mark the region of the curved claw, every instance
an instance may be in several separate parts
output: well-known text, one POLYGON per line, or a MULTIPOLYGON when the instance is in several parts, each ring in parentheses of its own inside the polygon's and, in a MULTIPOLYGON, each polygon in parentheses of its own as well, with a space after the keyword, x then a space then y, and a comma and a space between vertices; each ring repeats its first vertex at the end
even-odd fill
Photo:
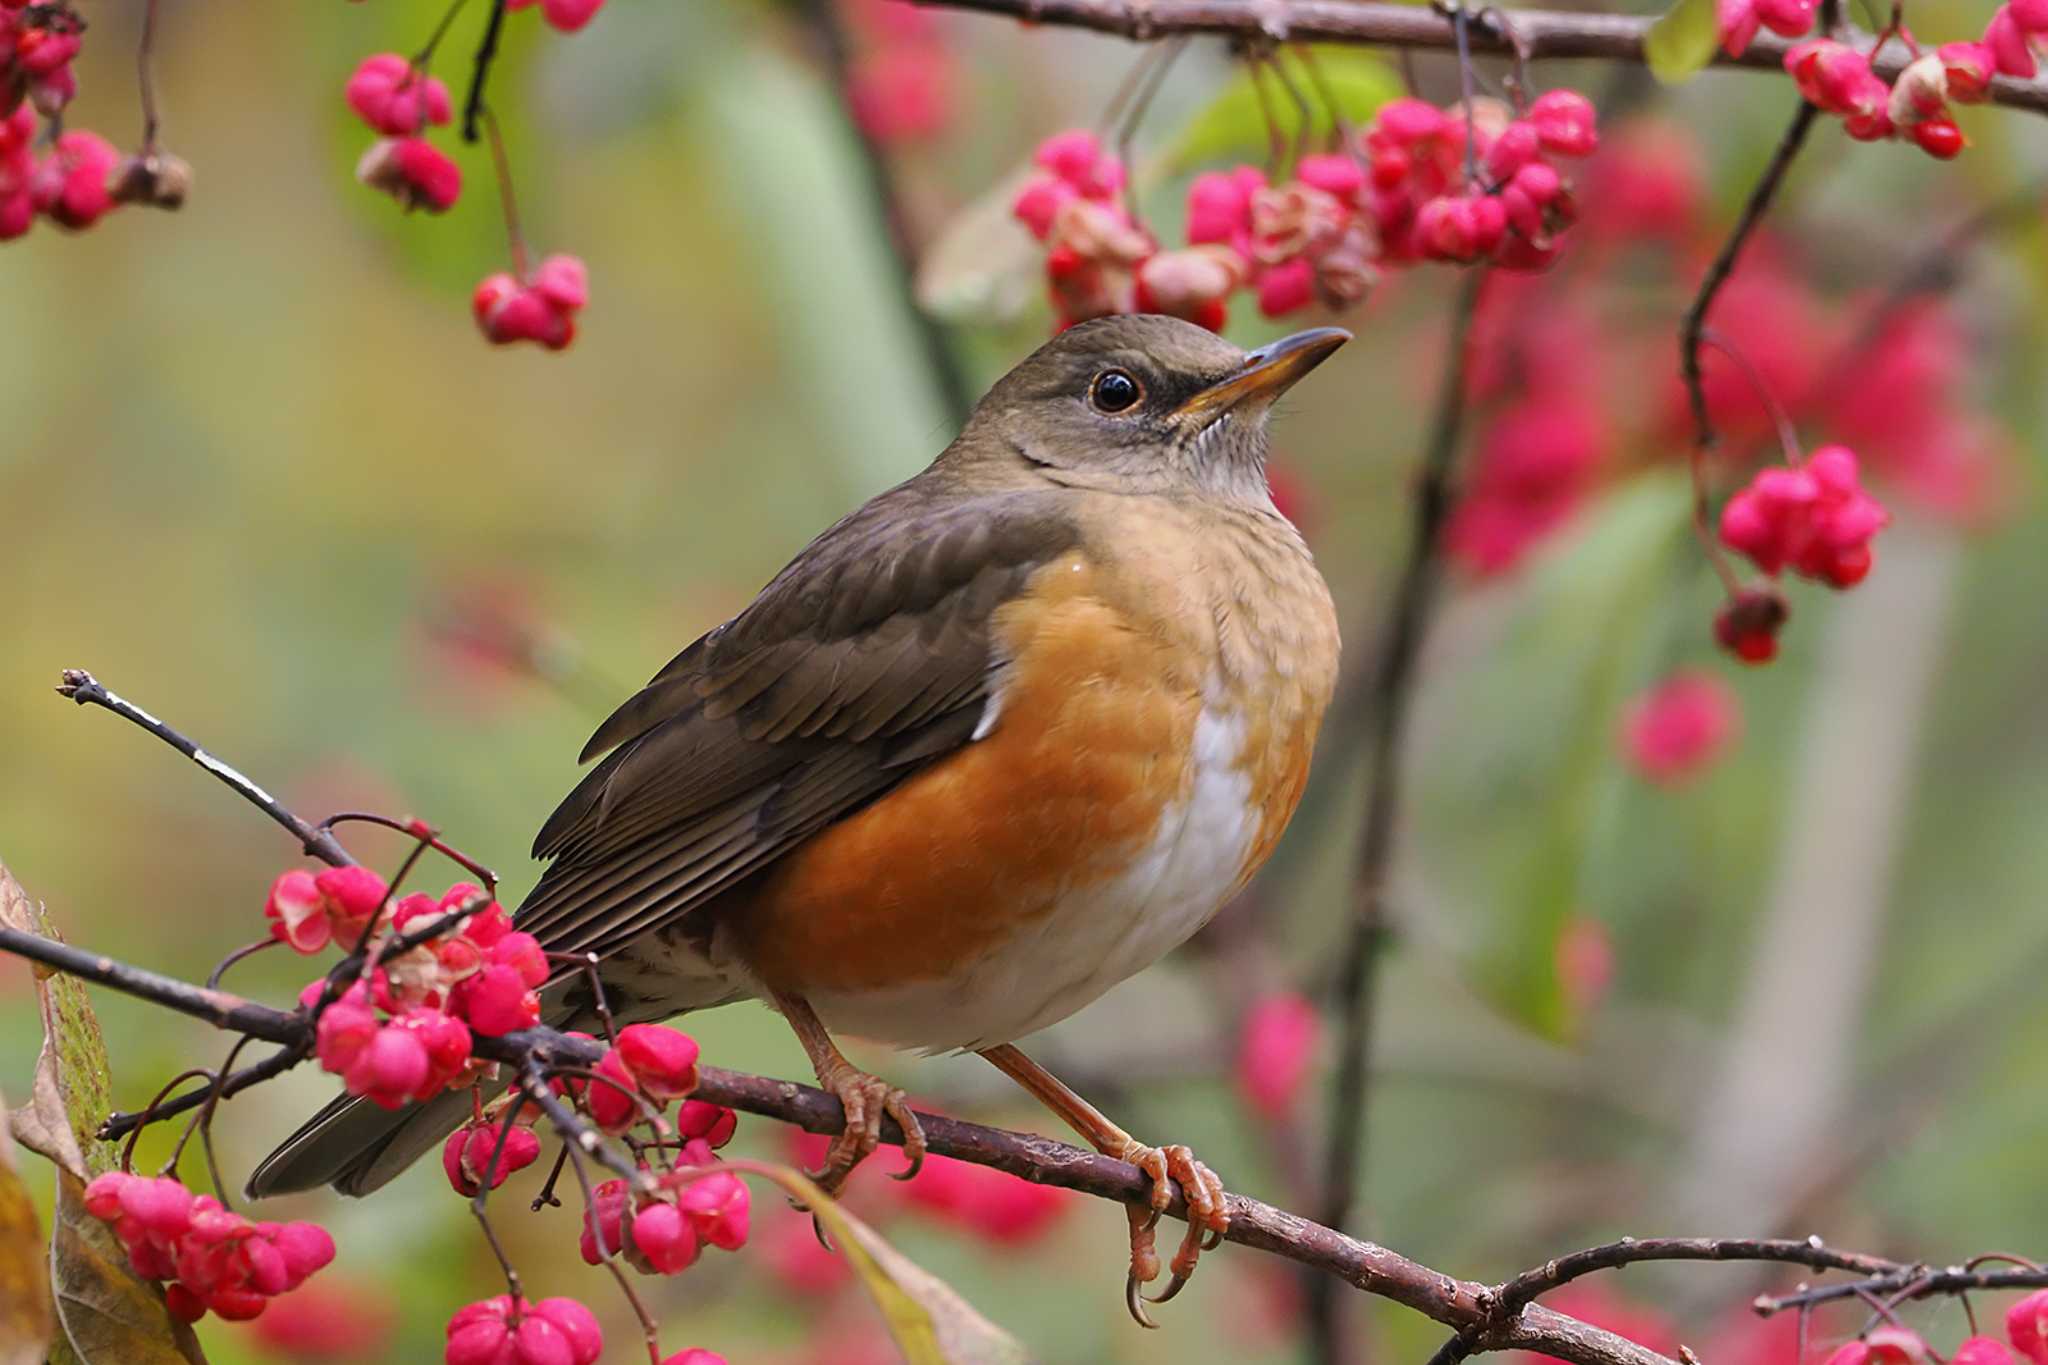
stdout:
POLYGON ((1175 1298, 1189 1282, 1192 1277, 1188 1274, 1177 1272, 1172 1275, 1166 1288, 1157 1296, 1139 1296, 1146 1302, 1154 1304, 1164 1304, 1175 1298))
POLYGON ((1145 1308, 1146 1298, 1142 1291, 1141 1283, 1135 1270, 1127 1274, 1125 1297, 1127 1312, 1140 1327, 1157 1330, 1159 1324, 1150 1317, 1145 1308))

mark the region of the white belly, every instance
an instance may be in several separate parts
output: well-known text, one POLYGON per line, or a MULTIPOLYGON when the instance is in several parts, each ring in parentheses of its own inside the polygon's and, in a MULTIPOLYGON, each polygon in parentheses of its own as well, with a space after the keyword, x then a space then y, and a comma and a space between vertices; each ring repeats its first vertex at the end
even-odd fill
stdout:
POLYGON ((1181 944, 1211 919, 1235 889, 1261 822, 1252 804, 1250 777, 1239 768, 1245 728, 1238 718, 1211 709, 1198 721, 1194 737, 1193 778, 1184 798, 1164 814, 1151 843, 1126 873, 1063 893, 1052 913, 996 947, 952 979, 860 994, 813 994, 810 1002, 831 1029, 930 1052, 987 1047, 1016 1040, 1068 1017, 1181 944))

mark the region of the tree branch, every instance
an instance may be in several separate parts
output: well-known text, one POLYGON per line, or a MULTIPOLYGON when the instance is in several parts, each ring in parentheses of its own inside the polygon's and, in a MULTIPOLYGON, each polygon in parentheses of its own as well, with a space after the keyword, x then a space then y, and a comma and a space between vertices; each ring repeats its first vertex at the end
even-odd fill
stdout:
MULTIPOLYGON (((927 6, 1007 16, 1035 24, 1081 28, 1142 42, 1190 33, 1284 41, 1313 41, 1449 51, 1455 48, 1454 25, 1436 9, 1370 0, 1291 0, 1283 6, 1264 0, 913 0, 927 6)), ((1514 32, 1525 43, 1528 60, 1587 58, 1644 64, 1643 39, 1655 19, 1646 16, 1517 9, 1512 12, 1514 32)), ((1782 71, 1783 57, 1797 41, 1766 32, 1758 35, 1739 58, 1716 49, 1714 65, 1782 71)), ((2048 81, 1997 77, 1991 84, 1992 103, 2048 113, 2048 81)), ((1468 25, 1473 51, 1512 56, 1509 39, 1488 24, 1468 25)), ((1877 74, 1890 82, 1903 68, 1908 56, 1892 44, 1872 64, 1877 74)), ((1869 36, 1850 30, 1842 38, 1867 48, 1869 36)))

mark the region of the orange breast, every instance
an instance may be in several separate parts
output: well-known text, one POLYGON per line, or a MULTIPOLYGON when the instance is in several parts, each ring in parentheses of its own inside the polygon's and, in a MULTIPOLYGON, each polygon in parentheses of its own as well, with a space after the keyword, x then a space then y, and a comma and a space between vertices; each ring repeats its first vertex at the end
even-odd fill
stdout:
POLYGON ((1048 914, 1064 893, 1122 871, 1187 786, 1187 763, 1209 662, 1112 605, 1104 575, 1088 559, 1073 554, 1040 570, 1024 594, 998 611, 997 636, 1010 663, 997 682, 1002 711, 989 734, 917 774, 875 804, 821 834, 778 864, 746 907, 730 921, 737 948, 767 985, 787 992, 856 992, 944 978, 1048 914))

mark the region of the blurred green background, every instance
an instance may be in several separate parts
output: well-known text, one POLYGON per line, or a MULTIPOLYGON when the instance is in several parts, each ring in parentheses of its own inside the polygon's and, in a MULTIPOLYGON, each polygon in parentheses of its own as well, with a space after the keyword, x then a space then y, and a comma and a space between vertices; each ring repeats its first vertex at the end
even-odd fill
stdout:
MULTIPOLYGON (((190 977, 260 931, 264 889, 294 850, 250 809, 141 732, 52 696, 58 669, 77 665, 186 730, 308 814, 363 807, 426 817, 524 891, 531 834, 575 779, 574 755, 605 706, 753 593, 816 529, 936 454, 953 426, 910 319, 857 140, 824 69, 813 11, 763 3, 613 4, 574 39, 514 15, 497 84, 531 242, 587 260, 594 298, 567 354, 485 348, 468 318, 467 291, 505 257, 485 156, 460 150, 469 189, 445 219, 407 218, 350 179, 365 134, 339 96, 361 55, 417 47, 438 11, 415 6, 166 4, 160 69, 168 144, 196 165, 194 196, 176 216, 129 210, 74 238, 41 227, 0 262, 0 855, 73 940, 190 977), (477 620, 520 622, 547 643, 552 686, 450 636, 477 620)), ((1871 581, 1846 597, 1800 589, 1783 659, 1753 672, 1716 659, 1706 627, 1716 593, 1687 534, 1681 442, 1635 411, 1670 382, 1676 322, 1701 257, 1614 253, 1570 278, 1610 345, 1578 364, 1626 433, 1566 525, 1510 574, 1456 577, 1422 665, 1358 1230, 1448 1270, 1485 1278, 1618 1233, 1803 1234, 1933 1260, 2048 1243, 2048 1182, 2040 1179, 2048 802, 2048 568, 2039 549, 2043 243, 2031 219, 1974 247, 1948 307, 1969 343, 1960 402, 1996 423, 2011 454, 1996 506, 1964 528, 1899 499, 1871 581), (1725 760, 1677 791, 1636 777, 1614 738, 1627 699, 1681 662, 1717 669, 1741 697, 1744 733, 1725 760), (1573 983, 1566 935, 1611 949, 1612 980, 1573 983)), ((1305 813, 1248 904, 1192 950, 1054 1030, 1038 1049, 1144 1137, 1192 1142, 1242 1192, 1303 1207, 1301 1152, 1325 1120, 1315 1095, 1282 1133, 1247 1114, 1229 1085, 1230 1027, 1247 992, 1324 988, 1343 929, 1363 781, 1356 724, 1337 717, 1305 813)), ((948 336, 977 391, 1045 335, 1027 238, 959 228, 1050 131, 1095 119, 1136 54, 1113 40, 941 14, 955 90, 940 132, 887 149, 913 239, 950 243, 948 336)), ((992 1246, 894 1205, 872 1179, 859 1195, 895 1241, 1051 1362, 1298 1360, 1290 1279, 1254 1253, 1222 1251, 1150 1334, 1123 1317, 1119 1211, 1080 1201, 1028 1247, 992 1246)), ((1454 280, 1439 266, 1392 284, 1350 321, 1360 337, 1288 402, 1277 445, 1359 662, 1370 657, 1397 562, 1454 280)), ((1884 284, 1948 224, 2042 175, 2048 151, 2033 116, 1976 111, 1954 167, 1821 129, 1780 215, 1796 270, 1828 305, 1884 284)), ((329 1222, 343 1250, 328 1278, 378 1331, 328 1356, 208 1322, 214 1359, 436 1359, 447 1312, 496 1288, 488 1253, 438 1171, 423 1167, 374 1201, 284 1207, 329 1222)), ((757 1245, 654 1287, 670 1350, 698 1343, 740 1362, 866 1362, 872 1313, 847 1287, 803 1289, 802 1219, 759 1194, 757 1245)), ((1701 241, 1730 219, 1794 98, 1769 76, 1711 73, 1675 92, 1564 66, 1541 74, 1690 130, 1706 187, 1701 241)), ((1216 100, 1233 71, 1214 45, 1188 54, 1149 111, 1138 144, 1148 207, 1173 222, 1190 152, 1257 157, 1263 136, 1216 100)), ((638 1350, 610 1286, 575 1259, 573 1208, 505 1220, 531 1287, 596 1304, 622 1362, 638 1350)), ((220 1050, 213 1035, 100 994, 123 1102, 220 1050)), ((1046 1132, 1052 1122, 976 1061, 858 1055, 940 1107, 1046 1132)), ((134 5, 96 4, 74 122, 132 142, 134 5)), ((234 1179, 334 1087, 310 1069, 231 1103, 219 1138, 234 1179)), ((1625 1283, 1702 1342, 1760 1286, 1740 1268, 1627 1276, 1625 1283)), ((721 1065, 807 1076, 789 1033, 758 1006, 737 1006, 688 1024, 721 1065)), ((27 971, 0 961, 0 1091, 22 1092, 38 1041, 27 971)), ((1359 1307, 1360 1359, 1420 1359, 1440 1334, 1412 1314, 1359 1307)), ((285 1001, 305 969, 268 955, 236 971, 240 990, 285 1001)), ((1977 8, 1915 5, 1922 33, 1974 32, 1977 8)), ((459 83, 482 13, 460 19, 438 70, 459 83)), ((745 1119, 737 1150, 787 1155, 773 1125, 745 1119)), ((1242 309, 1230 335, 1248 345, 1283 331, 1242 309)), ((508 1207, 537 1187, 545 1162, 508 1185, 508 1207)), ((1424 87, 1446 98, 1446 69, 1423 60, 1424 87)))

